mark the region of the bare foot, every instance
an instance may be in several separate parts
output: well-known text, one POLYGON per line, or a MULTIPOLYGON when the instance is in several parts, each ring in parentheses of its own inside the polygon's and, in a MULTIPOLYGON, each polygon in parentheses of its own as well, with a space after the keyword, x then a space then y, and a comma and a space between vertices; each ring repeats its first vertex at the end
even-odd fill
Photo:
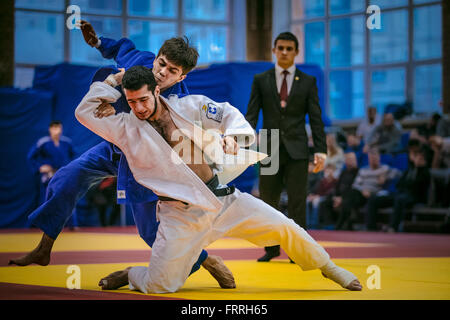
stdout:
POLYGON ((351 291, 360 291, 362 290, 362 286, 359 281, 358 279, 354 280, 345 288, 351 291))
MULTIPOLYGON (((351 280, 350 284, 343 288, 350 290, 351 291, 360 291, 362 290, 362 286, 359 281, 360 280, 356 279, 352 281, 351 280)), ((325 275, 322 271, 322 275, 326 278, 329 278, 325 275)))
POLYGON ((359 281, 354 274, 336 265, 330 261, 327 265, 321 268, 322 274, 324 277, 329 279, 337 283, 342 286, 342 287, 351 291, 362 291, 362 286, 359 281))
POLYGON ((8 265, 12 265, 14 264, 20 266, 25 266, 29 265, 33 263, 43 266, 47 266, 49 264, 51 251, 54 241, 54 240, 44 233, 38 246, 32 251, 26 255, 22 257, 15 259, 9 261, 8 265))
POLYGON ((209 255, 206 260, 201 264, 218 282, 221 288, 228 289, 232 288, 236 288, 236 286, 233 275, 229 269, 225 265, 222 258, 218 256, 209 255))
POLYGON ((101 289, 103 290, 114 290, 126 285, 129 283, 128 278, 128 273, 131 268, 132 267, 129 267, 124 270, 116 271, 105 277, 100 280, 98 285, 103 288, 101 289))

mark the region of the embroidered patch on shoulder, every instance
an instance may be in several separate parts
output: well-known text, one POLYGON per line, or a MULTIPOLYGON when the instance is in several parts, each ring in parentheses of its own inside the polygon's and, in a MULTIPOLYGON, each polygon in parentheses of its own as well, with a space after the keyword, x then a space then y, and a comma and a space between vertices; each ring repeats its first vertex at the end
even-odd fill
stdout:
POLYGON ((126 199, 126 194, 125 190, 117 190, 117 198, 120 199, 126 199))
POLYGON ((223 108, 222 106, 218 106, 212 103, 208 103, 207 106, 203 105, 202 110, 205 110, 206 112, 206 117, 209 119, 211 119, 217 122, 221 122, 223 117, 223 108))

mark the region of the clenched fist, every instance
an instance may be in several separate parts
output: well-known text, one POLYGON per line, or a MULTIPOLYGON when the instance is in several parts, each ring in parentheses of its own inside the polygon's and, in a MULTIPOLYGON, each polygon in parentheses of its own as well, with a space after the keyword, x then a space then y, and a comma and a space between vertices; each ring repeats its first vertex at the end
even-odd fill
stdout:
POLYGON ((94 116, 101 119, 101 118, 110 116, 115 114, 115 110, 113 106, 107 102, 105 101, 103 101, 97 108, 94 112, 94 116))
POLYGON ((98 40, 98 38, 94 29, 92 25, 88 22, 84 20, 80 20, 80 24, 79 25, 82 31, 82 33, 86 43, 92 47, 93 47, 97 44, 98 40))

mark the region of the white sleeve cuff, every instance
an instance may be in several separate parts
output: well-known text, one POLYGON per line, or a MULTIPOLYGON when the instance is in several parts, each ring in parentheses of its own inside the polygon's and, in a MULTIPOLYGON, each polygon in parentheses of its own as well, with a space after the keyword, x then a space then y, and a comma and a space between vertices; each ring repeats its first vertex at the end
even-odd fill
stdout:
POLYGON ((105 80, 106 83, 110 85, 114 88, 118 86, 117 80, 115 78, 113 74, 110 74, 105 80))

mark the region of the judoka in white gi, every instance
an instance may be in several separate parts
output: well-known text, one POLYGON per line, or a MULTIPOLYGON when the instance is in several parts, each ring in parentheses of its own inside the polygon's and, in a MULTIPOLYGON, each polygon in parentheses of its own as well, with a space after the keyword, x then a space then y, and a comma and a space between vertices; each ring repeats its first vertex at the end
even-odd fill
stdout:
POLYGON ((362 286, 352 273, 335 265, 325 250, 302 228, 278 211, 251 195, 230 188, 225 185, 240 174, 250 165, 264 158, 264 154, 241 148, 252 144, 255 139, 254 131, 239 111, 228 103, 217 103, 204 96, 192 95, 181 98, 173 96, 167 99, 159 95, 159 89, 150 70, 144 67, 137 66, 110 76, 103 82, 94 82, 75 111, 78 120, 93 132, 118 146, 125 154, 134 177, 141 184, 153 190, 161 199, 157 216, 160 223, 149 267, 131 267, 110 276, 128 277, 130 289, 148 293, 164 293, 177 291, 184 283, 202 248, 222 237, 243 238, 259 246, 280 245, 294 262, 306 271, 320 268, 324 276, 351 290, 361 290, 362 286), (124 93, 133 112, 116 114, 104 105, 99 109, 102 101, 113 103, 121 96, 114 86, 123 82, 124 93), (201 160, 196 159, 199 149, 201 160), (223 138, 213 132, 220 132, 223 138))

